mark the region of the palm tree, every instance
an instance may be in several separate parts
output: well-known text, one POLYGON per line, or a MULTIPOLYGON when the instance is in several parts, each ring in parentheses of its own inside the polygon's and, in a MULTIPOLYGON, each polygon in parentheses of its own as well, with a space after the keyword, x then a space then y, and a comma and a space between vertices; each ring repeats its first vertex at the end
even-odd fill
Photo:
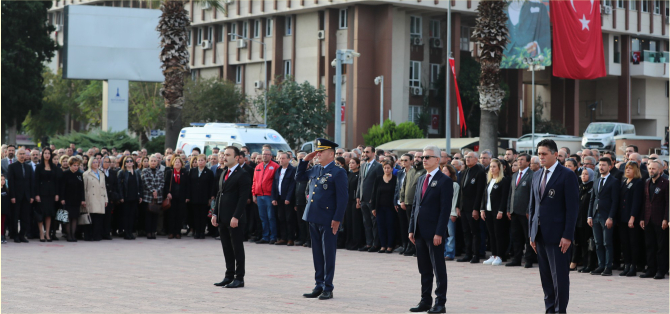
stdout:
MULTIPOLYGON (((161 49, 160 58, 165 79, 160 92, 164 99, 166 110, 166 123, 165 130, 166 136, 165 147, 175 147, 182 124, 181 113, 184 104, 183 93, 185 80, 190 72, 189 62, 190 55, 187 49, 188 45, 187 27, 191 25, 188 13, 185 8, 185 0, 162 0, 160 4, 161 16, 156 30, 160 33, 161 49)), ((197 2, 208 3, 213 10, 226 11, 217 0, 203 0, 197 2)))
POLYGON ((498 138, 497 134, 498 128, 498 113, 501 107, 505 92, 500 86, 500 66, 503 55, 503 51, 508 41, 508 31, 506 26, 507 16, 504 11, 506 4, 504 0, 479 1, 478 8, 478 15, 472 36, 472 40, 478 43, 478 47, 481 52, 480 59, 481 68, 479 92, 481 113, 480 128, 480 151, 491 149, 493 156, 497 155, 498 138))

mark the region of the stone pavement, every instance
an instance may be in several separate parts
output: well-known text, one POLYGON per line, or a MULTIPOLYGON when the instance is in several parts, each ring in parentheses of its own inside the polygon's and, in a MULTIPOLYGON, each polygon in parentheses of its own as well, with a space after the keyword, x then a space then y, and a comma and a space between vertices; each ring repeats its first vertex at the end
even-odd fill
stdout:
MULTIPOLYGON (((338 250, 335 280, 334 300, 305 299, 300 295, 313 289, 313 268, 310 248, 262 245, 245 242, 247 264, 246 287, 239 289, 218 288, 211 284, 222 279, 225 269, 220 242, 210 239, 198 241, 186 236, 180 240, 171 240, 161 237, 157 240, 140 239, 130 242, 116 238, 112 241, 68 243, 64 241, 43 243, 33 240, 28 244, 9 243, 1 246, 1 310, 7 313, 53 312, 58 313, 135 313, 220 312, 233 313, 266 312, 314 313, 351 312, 406 312, 419 301, 420 291, 419 276, 415 258, 391 254, 384 254, 338 250)), ((467 263, 447 262, 449 282, 447 298, 447 313, 488 313, 493 312, 540 313, 544 311, 543 297, 537 265, 533 268, 474 265, 467 263)), ((669 313, 669 280, 660 280, 618 277, 618 270, 612 278, 571 272, 571 298, 568 310, 572 312, 603 313, 669 313)))

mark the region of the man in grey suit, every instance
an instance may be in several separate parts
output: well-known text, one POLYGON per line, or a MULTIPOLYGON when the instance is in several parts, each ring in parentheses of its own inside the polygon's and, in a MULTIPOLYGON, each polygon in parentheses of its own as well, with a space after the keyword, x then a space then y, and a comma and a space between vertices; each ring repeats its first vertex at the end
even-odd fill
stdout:
POLYGON ((380 245, 376 223, 376 219, 372 212, 371 203, 374 184, 377 177, 383 175, 383 169, 380 163, 376 161, 374 147, 369 146, 364 149, 363 156, 363 160, 367 162, 361 166, 361 174, 359 177, 359 187, 356 195, 357 201, 360 206, 362 213, 366 239, 366 246, 363 248, 367 248, 368 252, 378 252, 380 245))
POLYGON ((514 256, 511 262, 508 263, 504 266, 521 266, 521 261, 525 243, 525 268, 531 268, 533 262, 536 258, 533 250, 530 246, 528 234, 528 208, 530 197, 533 171, 529 168, 531 156, 527 154, 520 154, 517 159, 519 166, 519 171, 512 175, 512 182, 509 194, 508 203, 507 214, 511 222, 511 231, 514 256))
POLYGON ((399 219, 401 239, 402 241, 402 246, 397 248, 394 252, 404 254, 405 250, 407 249, 409 240, 408 235, 409 222, 406 214, 406 210, 401 208, 400 200, 400 191, 406 177, 407 172, 411 169, 413 162, 413 156, 407 153, 400 156, 400 165, 403 167, 396 173, 397 181, 394 196, 394 205, 399 219))
POLYGON ((7 149, 7 157, 1 160, 1 166, 2 174, 6 174, 8 169, 8 166, 13 163, 17 161, 15 155, 15 150, 16 150, 15 146, 10 144, 7 149))

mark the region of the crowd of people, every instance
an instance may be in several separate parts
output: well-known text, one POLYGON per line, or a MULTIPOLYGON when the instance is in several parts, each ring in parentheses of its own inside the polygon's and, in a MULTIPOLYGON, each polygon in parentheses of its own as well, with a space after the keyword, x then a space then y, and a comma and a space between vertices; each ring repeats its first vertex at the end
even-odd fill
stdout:
MULTIPOLYGON (((196 147, 188 155, 181 149, 166 149, 165 154, 94 147, 85 150, 72 143, 68 148, 57 148, 53 145, 31 149, 10 145, 2 147, 2 244, 7 243, 6 235, 16 243, 26 243, 30 239, 48 242, 62 240, 70 242, 111 240, 115 237, 132 240, 139 236, 149 239, 165 236, 169 239, 220 237, 211 219, 225 166, 223 152, 215 147, 209 156, 196 147)), ((575 231, 570 270, 606 276, 619 269, 621 276, 663 279, 668 271, 668 164, 655 155, 641 156, 634 145, 629 145, 623 160, 617 161, 615 153, 585 149, 573 154, 565 147, 558 150, 558 161, 573 172, 579 183, 579 213, 575 231)), ((444 260, 498 266, 532 266, 538 260, 529 240, 528 212, 533 174, 541 169, 539 157, 518 153, 511 148, 498 157, 490 151, 449 154, 442 150, 438 169, 453 180, 453 192, 444 260)), ((399 154, 360 144, 354 149, 337 148, 334 163, 347 171, 349 197, 344 220, 340 225, 337 248, 416 257, 416 248, 408 238, 409 223, 418 179, 424 174, 422 150, 399 154)), ((296 181, 296 166, 307 152, 274 151, 265 145, 260 153, 241 146, 237 162, 253 178, 245 208, 244 239, 259 244, 311 247, 308 223, 302 220, 309 194, 308 181, 296 181)), ((310 161, 310 167, 319 163, 318 157, 310 161)))

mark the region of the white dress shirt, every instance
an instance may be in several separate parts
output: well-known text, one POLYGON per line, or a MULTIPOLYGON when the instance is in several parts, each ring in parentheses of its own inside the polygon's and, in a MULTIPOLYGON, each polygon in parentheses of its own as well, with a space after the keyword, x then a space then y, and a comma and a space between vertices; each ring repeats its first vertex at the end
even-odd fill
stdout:
POLYGON ((281 168, 280 173, 280 175, 278 185, 278 189, 279 195, 282 195, 281 190, 282 182, 286 172, 287 168, 281 168))

